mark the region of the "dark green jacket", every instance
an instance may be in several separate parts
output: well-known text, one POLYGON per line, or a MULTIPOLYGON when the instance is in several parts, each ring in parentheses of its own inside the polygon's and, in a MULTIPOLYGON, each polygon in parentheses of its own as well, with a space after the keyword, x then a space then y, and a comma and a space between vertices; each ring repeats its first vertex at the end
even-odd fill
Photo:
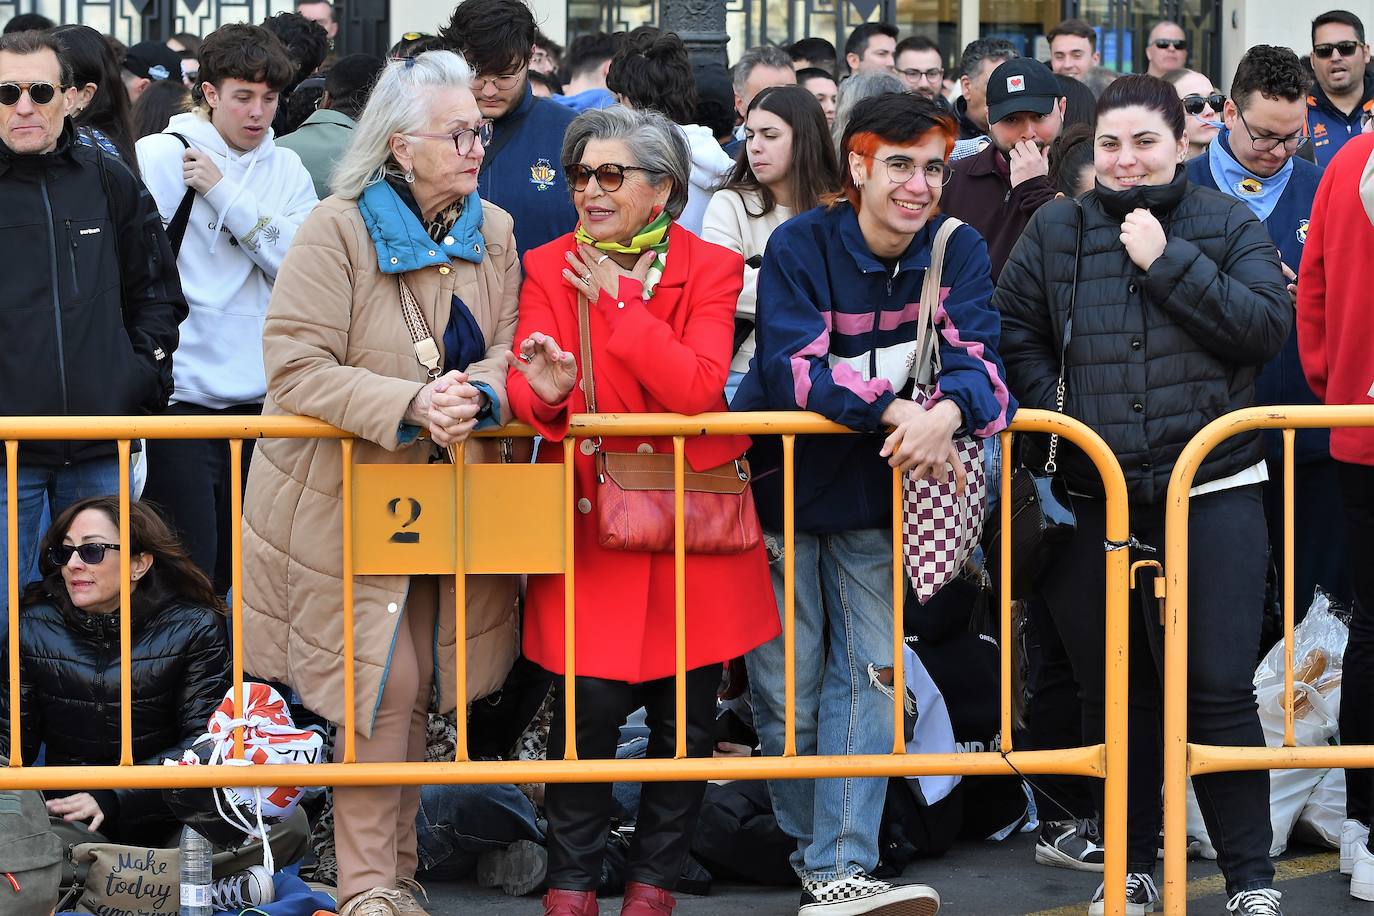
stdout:
POLYGON ((341 113, 330 109, 320 109, 311 114, 296 131, 275 140, 276 145, 295 151, 312 178, 317 195, 322 200, 330 195, 329 184, 330 172, 350 142, 356 121, 341 113))

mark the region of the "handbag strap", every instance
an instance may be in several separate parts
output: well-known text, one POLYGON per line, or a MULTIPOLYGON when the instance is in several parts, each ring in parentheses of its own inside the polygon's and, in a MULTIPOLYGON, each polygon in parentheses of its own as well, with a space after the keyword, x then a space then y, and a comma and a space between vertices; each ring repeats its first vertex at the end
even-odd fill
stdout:
MULTIPOLYGON (((398 276, 398 283, 403 317, 413 344, 417 359, 426 370, 428 380, 433 381, 441 375, 442 361, 439 349, 416 298, 404 280, 398 276)), ((450 462, 454 462, 455 454, 452 445, 445 449, 450 462)))
POLYGON ((583 389, 588 411, 593 414, 597 412, 590 329, 589 304, 584 294, 578 293, 579 346, 582 365, 583 389))
MULTIPOLYGON (((1078 218, 1075 247, 1075 254, 1068 313, 1061 341, 1060 356, 1060 366, 1056 389, 1056 412, 1063 413, 1065 404, 1066 388, 1067 353, 1072 334, 1072 327, 1076 301, 1083 232, 1083 215, 1081 203, 1074 198, 1078 218)), ((1053 475, 1057 470, 1058 434, 1051 434, 1044 473, 1053 475)))
POLYGON ((926 271, 921 296, 917 327, 916 357, 911 374, 918 384, 931 384, 936 380, 942 367, 937 340, 938 334, 935 329, 935 314, 939 301, 944 259, 949 238, 964 223, 956 218, 948 216, 938 230, 932 243, 931 261, 926 271))

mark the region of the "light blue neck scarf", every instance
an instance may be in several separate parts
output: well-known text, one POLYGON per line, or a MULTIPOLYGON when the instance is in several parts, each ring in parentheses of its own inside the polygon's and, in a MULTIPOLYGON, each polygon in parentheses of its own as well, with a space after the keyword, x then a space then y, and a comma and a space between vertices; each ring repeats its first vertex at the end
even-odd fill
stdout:
POLYGON ((1264 221, 1271 215, 1283 193, 1295 167, 1291 157, 1274 176, 1264 178, 1254 174, 1239 163, 1230 150, 1231 131, 1223 130, 1208 147, 1210 172, 1220 191, 1246 203, 1259 220, 1264 221))

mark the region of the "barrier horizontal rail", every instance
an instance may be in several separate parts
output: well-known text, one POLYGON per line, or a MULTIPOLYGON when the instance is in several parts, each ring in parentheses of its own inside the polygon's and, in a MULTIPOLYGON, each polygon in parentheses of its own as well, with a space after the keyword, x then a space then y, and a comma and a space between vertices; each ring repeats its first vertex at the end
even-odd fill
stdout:
POLYGON ((1294 674, 1293 655, 1294 599, 1294 442, 1296 429, 1374 427, 1374 406, 1304 406, 1251 407, 1222 416, 1201 429, 1181 452, 1170 479, 1166 500, 1164 743, 1164 874, 1162 897, 1165 913, 1184 914, 1187 906, 1187 787, 1190 776, 1227 772, 1297 768, 1374 766, 1374 746, 1295 747, 1294 727, 1294 674), (1283 477, 1284 533, 1284 747, 1228 747, 1190 743, 1187 730, 1188 588, 1188 530, 1190 494, 1196 474, 1210 453, 1220 444, 1235 435, 1254 430, 1281 430, 1284 456, 1283 477))
MULTIPOLYGON (((575 415, 563 443, 544 442, 543 448, 563 448, 562 570, 566 592, 566 685, 571 688, 575 672, 573 573, 574 442, 593 437, 672 437, 675 454, 677 719, 685 718, 684 445, 686 437, 702 435, 779 435, 783 442, 785 509, 786 748, 782 756, 743 758, 687 758, 684 729, 678 728, 675 759, 579 760, 571 727, 566 760, 477 762, 468 759, 465 716, 456 716, 457 748, 454 762, 357 763, 355 748, 353 580, 359 558, 354 556, 354 493, 363 464, 354 463, 352 434, 316 420, 293 417, 170 417, 0 418, 0 439, 5 440, 10 506, 16 503, 15 459, 21 440, 111 439, 117 443, 121 484, 120 538, 127 544, 130 443, 136 439, 225 439, 230 440, 234 519, 241 518, 242 441, 269 438, 319 438, 343 440, 343 605, 345 721, 341 723, 343 762, 308 765, 310 785, 343 785, 695 780, 947 775, 1067 774, 1105 779, 1104 845, 1107 913, 1125 913, 1127 574, 1126 551, 1107 551, 1106 739, 1103 744, 1060 750, 1016 751, 1011 726, 1011 599, 1005 593, 1000 604, 1002 752, 907 755, 903 735, 903 703, 894 703, 894 745, 892 754, 860 756, 797 755, 795 736, 794 551, 793 485, 795 436, 854 433, 815 414, 790 412, 575 415)), ((277 768, 234 765, 183 767, 134 766, 132 759, 128 555, 121 550, 121 753, 118 765, 26 767, 19 744, 17 516, 9 515, 11 763, 0 769, 0 789, 275 786, 284 778, 277 768)), ((1012 433, 1055 433, 1076 444, 1095 464, 1106 492, 1108 541, 1125 542, 1129 530, 1124 476, 1107 446, 1089 428, 1060 413, 1024 409, 1001 438, 1004 454, 1011 456, 1012 433)), ((451 532, 456 608, 455 688, 460 711, 466 692, 466 598, 468 505, 457 503, 463 514, 451 532)), ((901 475, 893 470, 893 685, 904 684, 901 475)), ((232 686, 238 710, 244 698, 241 530, 233 525, 232 686)), ((463 499, 467 475, 483 465, 466 465, 463 445, 447 470, 456 499, 463 499)), ((534 436, 530 427, 513 424, 476 434, 487 439, 534 436)), ((1002 477, 1001 519, 1005 529, 1011 529, 1010 473, 1002 477)), ((1005 537, 1000 558, 1004 581, 1010 581, 1011 537, 1005 537)), ((575 691, 566 690, 567 718, 576 722, 575 691)), ((238 731, 234 756, 242 757, 242 731, 238 731)), ((410 471, 432 466, 401 465, 410 471)))

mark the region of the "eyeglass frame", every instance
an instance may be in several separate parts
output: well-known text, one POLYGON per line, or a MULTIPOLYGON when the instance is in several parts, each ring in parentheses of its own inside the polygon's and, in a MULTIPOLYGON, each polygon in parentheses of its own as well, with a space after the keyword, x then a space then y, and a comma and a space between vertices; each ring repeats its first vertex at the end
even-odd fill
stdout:
POLYGON ((947 185, 952 177, 952 169, 949 163, 943 160, 933 160, 918 169, 914 160, 907 156, 900 154, 896 154, 885 159, 868 154, 859 153, 863 158, 884 164, 889 181, 895 185, 906 185, 918 171, 922 174, 928 188, 942 188, 947 185), (892 170, 892 159, 899 159, 909 161, 912 167, 912 175, 900 180, 893 178, 892 170), (936 164, 941 167, 944 178, 939 184, 932 184, 926 174, 927 169, 936 164))
POLYGON ((1335 52, 1340 52, 1342 58, 1353 57, 1364 46, 1364 42, 1357 40, 1345 40, 1338 42, 1330 42, 1313 45, 1312 54, 1319 59, 1327 60, 1331 58, 1335 52), (1349 54, 1341 48, 1342 45, 1350 46, 1349 54))
POLYGON ((668 174, 661 170, 637 166, 628 166, 617 163, 603 163, 594 169, 584 164, 580 163, 564 163, 564 173, 570 189, 575 192, 580 193, 586 190, 592 180, 595 179, 598 186, 604 193, 614 193, 623 187, 626 172, 637 171, 661 175, 668 174), (619 170, 620 181, 612 188, 606 186, 602 181, 599 172, 607 168, 619 170), (585 170, 586 178, 581 182, 581 187, 577 186, 577 175, 582 174, 577 170, 585 170))
POLYGON ((1249 136, 1252 149, 1257 152, 1271 152, 1282 145, 1287 153, 1291 155, 1296 153, 1309 138, 1306 125, 1301 129, 1301 133, 1280 138, 1266 137, 1257 137, 1246 121, 1240 107, 1236 105, 1236 111, 1249 136), (1265 149, 1257 145, 1261 142, 1273 143, 1265 149), (1289 149, 1289 143, 1293 144, 1289 149))
POLYGON ((435 140, 448 139, 452 141, 456 153, 460 156, 467 156, 471 154, 476 143, 480 141, 484 149, 491 141, 494 129, 492 121, 488 119, 482 119, 475 128, 462 128, 450 134, 437 133, 408 132, 401 135, 408 138, 431 139, 435 140), (468 141, 466 149, 460 146, 460 138, 465 134, 471 134, 472 138, 468 141))
POLYGON ((0 90, 12 86, 19 90, 12 103, 0 102, 0 106, 7 107, 16 107, 24 95, 28 95, 32 104, 42 107, 50 104, 64 93, 68 87, 43 80, 29 82, 13 81, 0 82, 0 90), (32 94, 32 87, 43 86, 51 88, 54 95, 46 101, 39 102, 32 94))
POLYGON ((1187 114, 1197 116, 1206 108, 1210 106, 1215 113, 1220 114, 1228 97, 1217 89, 1205 96, 1199 93, 1190 93, 1180 99, 1187 114), (1196 112, 1189 110, 1189 99, 1194 99, 1201 103, 1196 112))
POLYGON ((942 82, 946 68, 940 67, 924 70, 917 69, 915 68, 899 69, 896 71, 899 75, 911 80, 923 79, 928 82, 937 83, 942 82))
POLYGON ((1179 39, 1155 38, 1149 43, 1154 47, 1162 50, 1169 49, 1183 51, 1188 51, 1189 42, 1187 38, 1179 39))
POLYGON ((120 549, 120 545, 100 542, 85 542, 77 545, 60 544, 49 548, 47 558, 58 569, 65 568, 70 562, 73 555, 78 555, 86 566, 97 566, 104 562, 107 551, 120 549), (96 559, 90 559, 85 555, 88 550, 99 553, 96 559), (61 553, 66 553, 65 557, 59 557, 61 553))
POLYGON ((484 91, 488 83, 492 84, 499 91, 509 91, 517 86, 520 76, 528 72, 529 66, 528 60, 516 71, 495 76, 474 76, 470 82, 469 87, 474 94, 478 94, 484 91), (501 85, 503 80, 508 81, 506 85, 501 85))

